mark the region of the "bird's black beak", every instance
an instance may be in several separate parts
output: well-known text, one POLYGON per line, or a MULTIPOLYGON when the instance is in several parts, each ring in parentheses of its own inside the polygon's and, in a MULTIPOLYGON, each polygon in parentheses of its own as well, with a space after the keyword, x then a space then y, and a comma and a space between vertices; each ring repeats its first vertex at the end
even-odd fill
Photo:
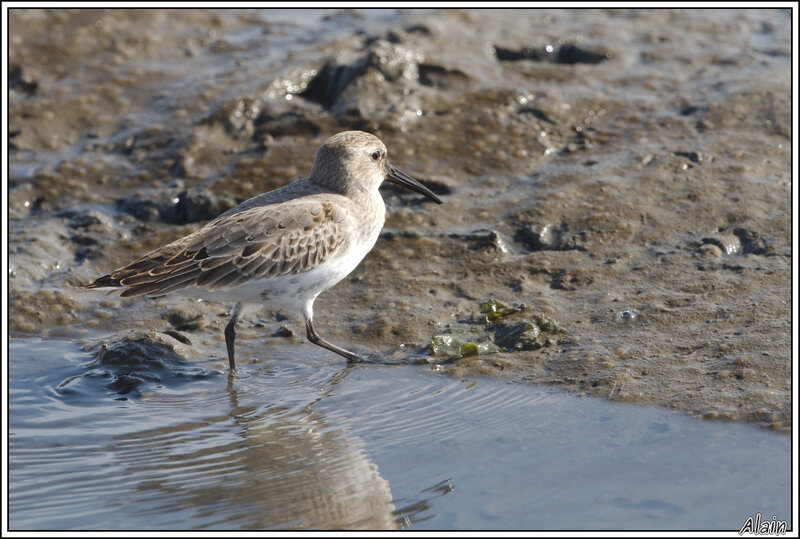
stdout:
POLYGON ((425 196, 432 200, 438 204, 442 204, 442 200, 429 189, 419 182, 406 174, 400 171, 390 164, 388 167, 389 172, 386 179, 396 184, 400 185, 425 196))

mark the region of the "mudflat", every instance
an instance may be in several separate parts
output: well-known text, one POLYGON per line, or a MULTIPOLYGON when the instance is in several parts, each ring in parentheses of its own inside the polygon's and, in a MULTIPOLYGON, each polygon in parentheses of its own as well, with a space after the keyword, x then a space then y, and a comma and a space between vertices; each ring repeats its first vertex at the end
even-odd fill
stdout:
MULTIPOLYGON (((132 329, 168 331, 225 360, 222 332, 231 306, 176 298, 124 300, 81 290, 79 286, 144 252, 181 236, 243 200, 307 175, 316 147, 330 135, 348 129, 368 130, 386 142, 392 162, 432 188, 445 201, 441 208, 387 185, 387 222, 375 248, 349 278, 321 296, 315 307, 320 332, 336 342, 395 354, 403 342, 415 361, 451 371, 557 385, 603 398, 675 408, 706 419, 746 420, 787 433, 791 427, 791 15, 783 10, 539 10, 350 11, 14 10, 10 11, 9 175, 9 332, 16 337, 116 338, 132 329), (496 323, 516 324, 527 337, 499 347, 496 323), (424 353, 444 336, 468 345, 452 354, 424 353), (565 331, 551 331, 536 319, 555 322, 565 331)), ((252 343, 241 352, 256 356, 287 339, 303 340, 302 326, 266 312, 240 324, 252 343)))

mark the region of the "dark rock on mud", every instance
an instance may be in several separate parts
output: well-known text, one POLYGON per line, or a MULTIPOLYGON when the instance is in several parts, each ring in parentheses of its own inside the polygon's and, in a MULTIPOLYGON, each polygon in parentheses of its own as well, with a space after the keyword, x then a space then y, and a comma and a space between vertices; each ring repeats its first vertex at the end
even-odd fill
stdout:
POLYGON ((372 42, 363 53, 344 52, 337 59, 327 61, 299 96, 316 103, 329 111, 339 124, 356 126, 363 122, 382 122, 412 109, 417 98, 406 92, 399 95, 389 89, 393 83, 409 86, 419 78, 419 63, 424 57, 417 52, 389 41, 380 39, 372 42))
POLYGON ((131 215, 142 221, 159 221, 172 224, 180 224, 191 223, 213 219, 236 204, 235 199, 227 194, 218 192, 206 187, 192 187, 188 189, 183 188, 182 182, 175 182, 173 187, 159 190, 148 190, 125 197, 118 202, 118 209, 131 215))
POLYGON ((102 227, 107 227, 111 226, 111 220, 107 214, 92 208, 74 208, 62 211, 56 214, 59 217, 66 220, 66 225, 71 228, 76 229, 82 229, 99 226, 102 227))
POLYGON ((321 133, 326 125, 324 121, 320 121, 318 114, 309 113, 302 110, 295 109, 277 114, 272 114, 267 111, 265 111, 259 116, 255 133, 256 138, 262 141, 277 137, 290 136, 301 136, 316 137, 321 133))
POLYGON ((95 360, 86 365, 87 372, 78 380, 73 380, 60 386, 60 391, 75 391, 82 384, 93 386, 101 386, 108 392, 115 394, 117 398, 138 397, 144 392, 162 386, 173 387, 211 376, 211 372, 196 365, 184 358, 179 347, 183 344, 189 344, 185 338, 151 332, 147 333, 134 332, 127 335, 102 342, 94 347, 95 360))
POLYGON ((513 61, 526 60, 541 61, 546 59, 549 54, 544 46, 540 47, 526 47, 516 48, 506 47, 499 45, 495 45, 494 48, 498 60, 503 61, 513 61))
POLYGON ((201 122, 206 125, 220 125, 228 135, 235 139, 244 138, 252 138, 255 132, 255 122, 260 115, 263 104, 260 100, 257 100, 250 97, 246 97, 221 104, 214 112, 201 122))
POLYGON ((553 224, 539 225, 526 225, 517 230, 514 236, 514 240, 519 243, 526 249, 530 251, 553 250, 586 250, 579 243, 575 235, 570 234, 568 223, 561 223, 558 225, 553 224))
POLYGON ((503 254, 507 254, 512 251, 508 242, 498 230, 481 229, 465 233, 455 233, 450 235, 450 237, 469 241, 469 249, 474 250, 482 250, 487 249, 503 254))
POLYGON ((25 74, 20 66, 12 66, 9 70, 9 78, 8 83, 10 89, 20 91, 29 96, 30 96, 36 93, 38 87, 38 83, 30 74, 25 74))
POLYGON ((538 62, 547 61, 559 64, 597 64, 612 57, 612 53, 604 49, 591 49, 571 44, 563 44, 557 48, 547 45, 536 47, 530 47, 526 46, 518 48, 494 45, 495 54, 498 60, 507 62, 512 61, 529 60, 538 62))
POLYGON ((190 306, 192 307, 172 308, 168 309, 166 312, 162 313, 162 317, 176 330, 181 331, 199 331, 204 329, 207 325, 205 319, 205 312, 196 306, 190 306))
POLYGON ((418 65, 419 81, 422 85, 436 88, 442 90, 452 90, 465 87, 469 82, 470 77, 465 73, 458 69, 450 69, 436 64, 428 63, 423 63, 418 65))
POLYGON ((751 253, 757 255, 770 255, 775 254, 775 249, 773 245, 773 241, 754 230, 743 228, 735 228, 731 231, 739 240, 742 246, 742 252, 746 254, 751 253))
POLYGON ((707 157, 700 153, 692 151, 677 151, 672 153, 676 154, 675 155, 689 159, 692 163, 699 164, 708 161, 707 157))

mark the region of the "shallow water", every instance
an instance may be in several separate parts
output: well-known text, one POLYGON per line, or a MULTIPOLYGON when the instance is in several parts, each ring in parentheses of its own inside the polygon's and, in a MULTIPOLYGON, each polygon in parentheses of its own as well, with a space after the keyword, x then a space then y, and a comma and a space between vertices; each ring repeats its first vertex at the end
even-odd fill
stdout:
POLYGON ((556 389, 480 378, 458 379, 418 365, 348 365, 311 346, 286 346, 272 350, 272 357, 244 365, 240 374, 230 381, 218 362, 193 363, 183 375, 141 386, 139 396, 121 395, 108 387, 108 373, 74 342, 12 339, 10 347, 10 529, 242 529, 267 528, 555 529, 737 529, 755 512, 790 519, 790 438, 745 424, 694 421, 681 413, 583 398, 556 389))

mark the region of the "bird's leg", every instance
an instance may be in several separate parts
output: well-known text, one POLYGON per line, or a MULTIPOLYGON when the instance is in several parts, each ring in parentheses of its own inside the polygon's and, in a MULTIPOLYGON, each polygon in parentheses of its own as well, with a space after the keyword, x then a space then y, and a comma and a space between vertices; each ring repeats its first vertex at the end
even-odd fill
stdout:
POLYGON ((227 352, 231 371, 235 371, 235 364, 234 345, 236 334, 235 326, 239 318, 239 314, 241 303, 237 303, 234 307, 232 316, 224 331, 226 342, 227 352))
POLYGON ((355 362, 360 361, 360 357, 351 352, 337 346, 323 339, 314 329, 311 317, 306 317, 305 321, 307 332, 307 337, 310 342, 323 347, 344 357, 350 362, 355 362))

